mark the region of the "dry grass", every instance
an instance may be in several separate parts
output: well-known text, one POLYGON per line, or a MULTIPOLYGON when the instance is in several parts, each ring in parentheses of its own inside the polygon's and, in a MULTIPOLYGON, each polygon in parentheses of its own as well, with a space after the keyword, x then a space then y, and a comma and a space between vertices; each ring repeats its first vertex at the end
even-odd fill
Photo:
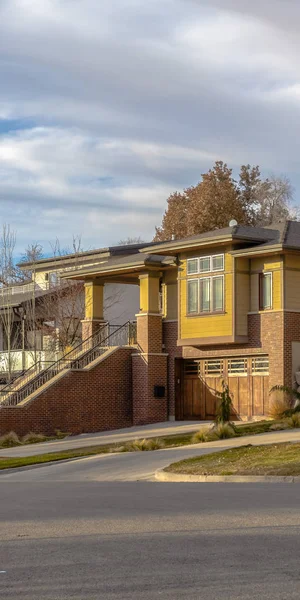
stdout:
POLYGON ((39 434, 32 432, 27 433, 22 439, 22 444, 27 444, 38 443, 46 441, 48 439, 45 435, 41 434, 39 434))
POLYGON ((149 438, 151 439, 139 439, 135 440, 132 442, 127 443, 126 446, 127 451, 151 451, 161 449, 165 447, 165 445, 164 440, 159 438, 153 439, 149 438))
POLYGON ((205 455, 200 457, 189 459, 175 463, 166 468, 165 471, 176 473, 198 475, 300 475, 300 444, 286 443, 261 446, 245 446, 224 451, 205 455))
POLYGON ((292 415, 284 420, 284 424, 286 424, 287 428, 299 428, 300 426, 300 413, 298 412, 293 414, 292 415))
POLYGON ((209 441, 208 437, 211 430, 211 428, 206 427, 202 427, 193 435, 191 439, 191 443, 194 444, 201 443, 209 441))
POLYGON ((230 424, 231 423, 220 423, 214 427, 209 434, 209 440, 211 441, 221 439, 227 439, 232 438, 236 436, 236 434, 233 428, 230 424))
POLYGON ((269 416, 274 419, 281 419, 285 412, 291 409, 292 403, 291 399, 288 395, 283 392, 277 391, 273 391, 270 398, 269 416))
POLYGON ((19 438, 15 432, 12 431, 0 437, 0 448, 8 448, 21 445, 22 443, 19 438))

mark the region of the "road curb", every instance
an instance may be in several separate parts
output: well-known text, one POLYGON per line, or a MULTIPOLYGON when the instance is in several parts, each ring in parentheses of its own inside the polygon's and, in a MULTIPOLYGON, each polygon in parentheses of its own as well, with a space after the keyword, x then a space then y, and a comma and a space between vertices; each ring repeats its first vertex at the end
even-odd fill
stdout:
POLYGON ((209 476, 199 475, 179 474, 165 471, 164 469, 160 469, 155 472, 155 480, 163 482, 179 482, 186 483, 190 482, 207 483, 300 483, 300 476, 228 476, 223 476, 213 475, 209 476))

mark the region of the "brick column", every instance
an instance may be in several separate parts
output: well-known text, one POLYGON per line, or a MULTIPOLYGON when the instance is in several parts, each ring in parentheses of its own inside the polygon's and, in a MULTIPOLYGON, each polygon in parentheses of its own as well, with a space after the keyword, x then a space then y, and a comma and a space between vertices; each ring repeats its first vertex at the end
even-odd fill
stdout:
POLYGON ((137 315, 137 333, 138 353, 133 353, 132 358, 133 390, 133 425, 138 425, 166 421, 168 416, 167 363, 168 355, 162 352, 162 316, 159 314, 142 313, 137 315), (154 386, 161 386, 165 388, 165 392, 164 397, 156 397, 154 386))

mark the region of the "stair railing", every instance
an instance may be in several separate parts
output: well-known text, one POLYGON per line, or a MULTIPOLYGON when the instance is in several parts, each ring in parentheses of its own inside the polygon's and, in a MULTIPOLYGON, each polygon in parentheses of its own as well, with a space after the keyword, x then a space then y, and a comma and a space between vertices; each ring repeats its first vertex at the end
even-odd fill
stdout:
POLYGON ((46 369, 42 369, 37 375, 28 380, 18 389, 5 390, 5 397, 0 393, 0 398, 3 397, 0 401, 0 406, 16 406, 25 399, 64 370, 77 370, 82 369, 104 353, 109 348, 115 346, 131 346, 136 344, 136 323, 128 321, 123 325, 105 325, 97 332, 82 342, 75 348, 68 352, 63 357, 52 363, 46 369))

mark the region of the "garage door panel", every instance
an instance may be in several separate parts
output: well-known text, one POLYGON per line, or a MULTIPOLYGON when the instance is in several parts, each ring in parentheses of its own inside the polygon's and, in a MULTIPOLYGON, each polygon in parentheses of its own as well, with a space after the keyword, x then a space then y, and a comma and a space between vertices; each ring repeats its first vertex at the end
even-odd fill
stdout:
POLYGON ((203 382, 205 393, 205 418, 212 418, 216 415, 217 403, 218 399, 216 395, 216 390, 218 389, 218 385, 217 378, 209 377, 203 382))
POLYGON ((238 414, 241 416, 246 416, 248 415, 249 393, 249 377, 239 377, 238 380, 238 414))

